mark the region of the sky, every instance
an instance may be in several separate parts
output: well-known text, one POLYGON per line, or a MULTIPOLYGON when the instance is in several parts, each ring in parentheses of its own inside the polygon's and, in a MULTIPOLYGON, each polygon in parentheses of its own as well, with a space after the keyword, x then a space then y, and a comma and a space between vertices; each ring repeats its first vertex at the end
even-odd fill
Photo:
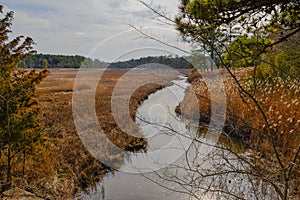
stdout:
MULTIPOLYGON (((81 55, 101 60, 110 62, 118 60, 125 60, 142 56, 171 55, 183 55, 184 53, 175 49, 146 38, 129 26, 129 24, 139 28, 144 32, 168 44, 187 50, 188 46, 181 39, 173 26, 169 26, 157 20, 152 12, 142 4, 136 0, 31 0, 0 0, 0 4, 4 5, 6 11, 12 10, 15 11, 13 25, 13 36, 22 35, 32 37, 36 44, 35 49, 40 53, 60 54, 69 55, 81 55)), ((152 0, 153 5, 166 10, 168 15, 174 17, 177 12, 179 1, 173 0, 152 0)), ((150 0, 146 0, 149 4, 150 0)))

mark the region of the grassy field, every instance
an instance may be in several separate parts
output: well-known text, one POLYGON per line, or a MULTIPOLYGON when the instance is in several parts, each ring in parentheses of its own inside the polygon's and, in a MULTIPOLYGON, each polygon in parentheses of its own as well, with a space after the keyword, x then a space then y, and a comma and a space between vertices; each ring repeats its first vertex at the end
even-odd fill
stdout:
MULTIPOLYGON (((95 185, 103 176, 107 172, 116 170, 102 164, 97 160, 86 150, 77 134, 72 115, 72 103, 73 85, 78 71, 75 69, 50 69, 50 75, 37 87, 37 99, 41 106, 41 122, 43 125, 44 142, 40 144, 39 151, 35 152, 36 159, 27 159, 25 172, 26 178, 20 176, 14 181, 13 185, 31 192, 43 198, 56 199, 70 199, 79 194, 83 190, 95 185)), ((98 84, 96 92, 96 114, 100 125, 107 137, 116 145, 122 149, 132 151, 145 150, 147 142, 144 138, 133 136, 123 132, 115 121, 112 114, 111 103, 111 99, 112 93, 119 79, 125 74, 126 70, 106 70, 98 84)), ((138 106, 148 95, 163 87, 165 85, 153 84, 147 84, 137 89, 131 96, 129 105, 130 116, 135 120, 135 113, 138 106)), ((141 80, 145 83, 149 83, 153 81, 151 76, 142 72, 127 75, 127 81, 132 82, 141 80)), ((170 84, 169 80, 174 79, 175 75, 166 73, 159 76, 165 80, 164 84, 170 84)), ((125 158, 120 155, 110 155, 115 157, 116 166, 120 166, 125 158)), ((77 88, 79 90, 89 90, 91 87, 89 80, 77 88)), ((19 173, 22 169, 21 165, 15 167, 14 173, 19 173)), ((132 131, 138 132, 138 128, 134 126, 132 131)), ((93 71, 88 71, 93 76, 93 71)))

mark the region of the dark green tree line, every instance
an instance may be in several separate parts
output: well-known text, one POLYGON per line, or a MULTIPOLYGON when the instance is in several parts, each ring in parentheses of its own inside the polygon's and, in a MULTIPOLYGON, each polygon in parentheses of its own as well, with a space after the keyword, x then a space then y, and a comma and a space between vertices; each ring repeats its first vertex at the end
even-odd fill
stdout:
POLYGON ((46 65, 48 69, 49 68, 78 68, 82 67, 95 68, 104 68, 108 67, 109 68, 124 69, 137 67, 144 64, 151 63, 158 63, 163 64, 169 66, 173 68, 186 68, 189 64, 185 58, 176 56, 175 57, 167 56, 159 56, 155 57, 155 56, 142 57, 137 59, 133 59, 125 61, 120 61, 109 63, 101 61, 97 59, 93 59, 82 56, 77 55, 73 56, 63 55, 39 54, 34 54, 36 55, 31 55, 27 57, 23 60, 18 63, 19 68, 45 68, 46 65))

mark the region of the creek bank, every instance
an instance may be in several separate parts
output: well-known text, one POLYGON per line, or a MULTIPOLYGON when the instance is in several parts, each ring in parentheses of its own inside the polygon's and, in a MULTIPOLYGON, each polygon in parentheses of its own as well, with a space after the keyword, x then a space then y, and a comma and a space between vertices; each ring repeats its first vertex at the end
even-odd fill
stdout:
POLYGON ((156 199, 170 200, 175 198, 182 199, 187 198, 180 198, 182 194, 175 193, 171 195, 165 188, 144 177, 145 173, 154 175, 162 166, 166 166, 174 162, 177 162, 184 153, 186 148, 191 144, 192 140, 182 135, 174 135, 174 132, 185 133, 195 135, 197 129, 187 129, 187 122, 176 115, 175 108, 184 97, 185 91, 188 85, 184 76, 180 76, 173 79, 172 84, 168 84, 168 87, 162 87, 162 89, 148 96, 137 109, 135 121, 141 132, 148 141, 147 151, 135 154, 131 154, 119 170, 112 174, 108 173, 98 185, 98 187, 89 194, 83 194, 82 199, 143 199, 147 200, 156 199), (172 127, 171 131, 168 127, 172 127))
POLYGON ((42 200, 42 198, 40 198, 33 194, 25 190, 23 190, 19 188, 14 188, 9 190, 8 190, 3 193, 2 196, 3 200, 16 200, 20 199, 25 200, 42 200))
MULTIPOLYGON (((300 141, 299 133, 300 129, 300 114, 299 110, 300 96, 300 86, 297 80, 286 82, 279 78, 275 78, 270 82, 259 80, 254 85, 252 76, 253 72, 253 68, 248 68, 236 69, 231 71, 237 80, 242 86, 251 96, 241 93, 236 82, 231 75, 224 69, 219 70, 222 77, 226 98, 226 119, 223 131, 225 134, 237 139, 246 146, 254 146, 260 150, 263 155, 268 154, 273 155, 271 144, 265 134, 273 134, 275 136, 276 145, 283 155, 293 158, 293 153, 300 141)), ((188 116, 184 116, 192 119, 200 114, 200 124, 205 126, 210 122, 211 110, 210 94, 206 85, 201 75, 198 71, 193 71, 189 76, 188 80, 191 84, 191 90, 197 95, 198 107, 186 107, 184 113, 188 113, 188 116)), ((192 99, 190 94, 187 93, 182 104, 184 105, 192 99)), ((181 114, 180 105, 176 109, 177 114, 181 114)), ((203 74, 208 72, 200 72, 203 74)))
MULTIPOLYGON (((104 174, 115 171, 111 167, 103 165, 88 152, 82 143, 79 137, 74 124, 72 113, 72 102, 73 84, 76 77, 77 70, 63 69, 57 70, 51 68, 50 75, 37 87, 37 99, 41 106, 42 113, 41 120, 45 128, 44 133, 45 140, 41 150, 44 156, 39 163, 31 162, 26 163, 26 180, 21 175, 22 168, 14 168, 15 181, 13 182, 12 187, 27 188, 32 193, 44 199, 72 199, 77 197, 84 190, 95 186, 103 178, 104 174)), ((111 109, 111 97, 115 86, 119 80, 127 71, 121 70, 107 70, 103 75, 101 80, 98 85, 96 93, 96 114, 99 122, 101 122, 101 127, 107 136, 114 144, 127 151, 132 152, 146 150, 147 141, 142 137, 134 137, 125 133, 119 128, 113 117, 111 109)), ((138 107, 149 95, 164 87, 157 84, 149 84, 137 89, 131 97, 129 108, 130 114, 133 120, 135 119, 135 114, 138 107)), ((130 75, 129 81, 135 81, 137 76, 145 82, 151 82, 148 77, 148 74, 139 73, 130 75)), ((82 90, 88 90, 94 82, 86 80, 82 90)), ((111 158, 122 165, 124 158, 118 155, 111 158)), ((171 80, 174 78, 167 75, 166 73, 165 80, 171 80)), ((94 74, 90 72, 91 80, 95 79, 94 74)))
MULTIPOLYGON (((186 109, 184 118, 193 120, 197 119, 200 126, 207 127, 210 122, 211 118, 211 104, 210 95, 207 88, 206 84, 202 78, 202 75, 197 71, 192 71, 188 76, 187 81, 191 84, 190 89, 196 94, 198 102, 198 108, 192 107, 188 107, 184 109, 186 109), (195 112, 199 111, 199 113, 195 112)), ((226 117, 223 129, 224 134, 231 137, 236 140, 246 142, 251 138, 251 130, 248 126, 241 122, 238 116, 235 112, 227 102, 227 110, 226 117)), ((236 87, 232 86, 234 85, 233 80, 232 81, 227 73, 223 70, 220 70, 221 75, 222 75, 225 87, 226 92, 231 94, 236 92, 236 87), (227 86, 230 85, 230 87, 227 86)), ((186 94, 184 99, 176 108, 175 112, 180 115, 182 115, 181 106, 185 104, 191 100, 191 94, 186 94)), ((239 79, 245 75, 250 69, 244 69, 242 70, 237 70, 235 73, 239 79)), ((206 71, 202 73, 207 73, 206 71)))
MULTIPOLYGON (((278 177, 282 178, 283 166, 291 166, 291 162, 295 166, 290 169, 290 185, 296 185, 289 188, 294 196, 300 195, 297 187, 300 181, 300 159, 296 159, 300 141, 300 114, 299 110, 300 98, 300 88, 299 79, 289 79, 285 80, 279 77, 272 77, 267 80, 253 78, 254 68, 244 68, 231 71, 243 88, 248 94, 242 93, 236 82, 231 75, 223 69, 220 70, 224 85, 226 96, 226 118, 225 125, 223 129, 225 135, 229 135, 233 138, 238 139, 236 141, 248 150, 253 162, 258 166, 259 172, 263 171, 263 174, 274 173, 273 181, 281 185, 282 181, 278 177), (274 174, 275 169, 278 171, 274 174)), ((189 80, 192 84, 192 89, 198 98, 198 107, 185 107, 184 113, 191 119, 200 114, 200 122, 206 125, 210 122, 211 104, 210 100, 210 95, 202 76, 196 71, 189 75, 189 80)), ((183 105, 191 99, 190 95, 186 94, 183 105)), ((181 104, 176 109, 177 114, 181 114, 181 104)))

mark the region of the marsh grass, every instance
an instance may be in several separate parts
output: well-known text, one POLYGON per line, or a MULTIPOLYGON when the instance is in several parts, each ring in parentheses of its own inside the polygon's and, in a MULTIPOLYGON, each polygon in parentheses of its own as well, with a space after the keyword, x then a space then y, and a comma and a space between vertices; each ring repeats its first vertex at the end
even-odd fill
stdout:
MULTIPOLYGON (((106 172, 112 172, 123 164, 123 160, 127 158, 118 154, 111 154, 109 159, 116 164, 114 169, 104 165, 94 158, 84 147, 78 135, 73 121, 72 110, 72 97, 74 80, 76 76, 77 70, 71 69, 51 69, 50 75, 37 87, 37 99, 40 103, 42 112, 40 119, 44 127, 43 133, 44 137, 44 141, 39 144, 39 148, 34 152, 34 156, 26 158, 26 164, 24 169, 21 158, 14 166, 13 171, 15 178, 12 185, 31 192, 42 198, 55 199, 71 199, 79 195, 82 190, 88 192, 90 187, 94 187, 101 179, 106 172)), ((113 117, 111 107, 111 96, 114 88, 119 79, 126 71, 122 70, 109 70, 103 74, 96 91, 96 112, 98 119, 100 125, 106 135, 114 144, 122 149, 132 151, 145 150, 147 142, 143 137, 135 137, 124 132, 117 125, 113 117)), ((135 113, 138 106, 149 94, 154 92, 163 86, 155 84, 148 84, 145 86, 137 89, 131 97, 129 106, 130 114, 134 122, 135 119, 135 113)), ((88 81, 79 86, 79 90, 84 91, 90 89, 92 83, 88 81)), ((139 74, 140 78, 146 81, 148 76, 145 74, 139 74)), ((137 127, 132 127, 132 132, 139 132, 137 127)), ((175 77, 166 77, 166 79, 172 79, 175 77)), ((136 77, 136 74, 131 75, 136 77)))
MULTIPOLYGON (((227 111, 225 125, 223 130, 224 134, 235 138, 247 148, 253 150, 256 158, 254 162, 268 172, 270 177, 279 175, 274 169, 281 169, 275 154, 275 149, 279 154, 279 158, 286 167, 293 158, 300 141, 300 87, 299 80, 283 80, 279 78, 274 79, 270 82, 257 81, 253 83, 253 79, 249 79, 248 75, 252 70, 250 67, 245 69, 238 69, 233 71, 234 74, 245 89, 257 102, 257 104, 250 98, 239 90, 236 83, 230 75, 225 70, 221 70, 226 94, 227 111)), ((207 124, 210 120, 211 106, 210 95, 201 75, 194 72, 190 78, 192 84, 192 88, 198 98, 198 104, 199 108, 191 107, 186 107, 189 117, 197 116, 195 112, 199 109, 200 115, 200 122, 207 124)), ((300 165, 299 159, 297 159, 293 171, 293 185, 295 185, 294 192, 298 193, 297 185, 299 185, 300 165)), ((185 97, 184 101, 189 101, 191 94, 187 93, 185 97)), ((262 169, 261 173, 265 173, 262 169)))

